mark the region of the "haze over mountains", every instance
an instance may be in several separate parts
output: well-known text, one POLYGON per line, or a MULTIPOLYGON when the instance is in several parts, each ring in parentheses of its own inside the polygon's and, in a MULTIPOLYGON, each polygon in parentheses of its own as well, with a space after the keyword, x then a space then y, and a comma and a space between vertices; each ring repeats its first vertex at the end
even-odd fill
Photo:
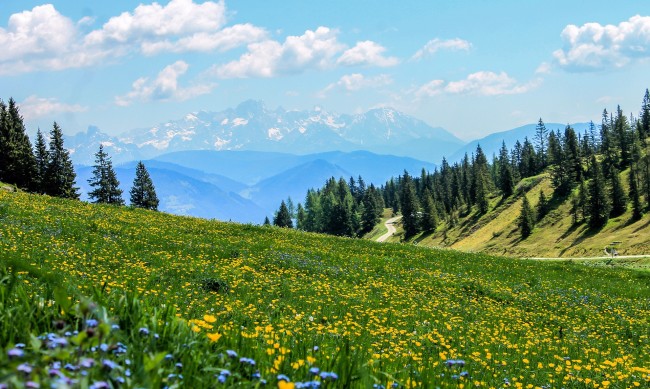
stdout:
MULTIPOLYGON (((126 199, 134 176, 135 161, 144 160, 154 182, 161 201, 160 210, 171 213, 244 222, 260 223, 266 216, 271 217, 281 201, 290 197, 296 203, 303 201, 308 189, 320 187, 329 177, 363 177, 367 185, 373 183, 378 186, 406 171, 418 175, 423 168, 431 172, 444 156, 451 163, 459 161, 466 152, 471 155, 479 142, 487 156, 497 152, 504 140, 509 148, 518 140, 534 137, 535 123, 466 143, 444 129, 431 127, 422 121, 389 108, 380 108, 356 115, 332 113, 320 108, 305 111, 278 109, 270 110, 260 101, 248 100, 231 109, 218 112, 199 111, 149 128, 128 131, 116 136, 105 134, 95 127, 65 139, 77 169, 78 181, 84 200, 89 190, 87 179, 91 177, 95 154, 101 143, 112 159, 126 199)), ((564 129, 564 124, 548 123, 549 130, 564 129)), ((573 126, 580 134, 588 125, 583 123, 573 126)))
POLYGON ((165 122, 149 128, 128 131, 116 136, 110 136, 93 127, 66 140, 66 145, 73 151, 71 156, 76 164, 93 164, 93 154, 101 142, 116 163, 139 159, 148 159, 165 153, 190 150, 243 150, 288 152, 298 155, 330 151, 347 151, 364 150, 376 153, 404 156, 436 163, 441 159, 442 155, 463 145, 463 141, 444 129, 432 127, 422 121, 389 108, 374 109, 362 114, 354 115, 332 113, 320 108, 307 111, 277 109, 270 110, 260 101, 249 100, 239 104, 236 108, 218 112, 201 111, 188 114, 182 119, 165 122))

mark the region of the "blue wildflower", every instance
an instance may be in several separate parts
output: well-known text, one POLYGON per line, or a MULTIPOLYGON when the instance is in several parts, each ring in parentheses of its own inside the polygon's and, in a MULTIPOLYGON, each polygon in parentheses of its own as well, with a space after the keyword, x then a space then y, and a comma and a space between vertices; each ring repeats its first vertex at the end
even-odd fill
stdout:
POLYGON ((145 327, 141 327, 140 329, 139 327, 139 332, 141 335, 148 336, 150 332, 149 333, 149 329, 145 327))
POLYGON ((283 374, 281 374, 277 376, 277 380, 280 381, 282 381, 291 382, 290 378, 287 376, 283 374))
POLYGON ((95 319, 88 319, 86 322, 86 326, 90 328, 94 328, 98 326, 99 325, 99 321, 95 319))
POLYGON ((237 358, 238 354, 233 350, 226 350, 226 353, 228 357, 233 358, 237 358))

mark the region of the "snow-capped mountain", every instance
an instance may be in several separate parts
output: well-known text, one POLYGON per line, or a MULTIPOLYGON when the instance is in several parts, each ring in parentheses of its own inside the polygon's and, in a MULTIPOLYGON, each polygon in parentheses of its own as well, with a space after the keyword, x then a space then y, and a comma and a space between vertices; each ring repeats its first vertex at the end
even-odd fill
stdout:
POLYGON ((94 153, 101 142, 116 162, 151 158, 164 153, 188 150, 236 150, 279 151, 303 154, 336 150, 341 151, 366 150, 378 153, 406 156, 428 161, 440 161, 442 153, 459 148, 464 142, 442 128, 434 128, 419 120, 389 108, 378 108, 359 115, 338 114, 319 108, 305 111, 277 109, 270 110, 260 101, 249 100, 239 104, 236 108, 218 112, 201 111, 188 114, 180 120, 173 120, 149 128, 132 130, 115 137, 108 136, 93 128, 84 133, 66 139, 66 145, 73 150, 72 157, 76 164, 92 163, 94 153))

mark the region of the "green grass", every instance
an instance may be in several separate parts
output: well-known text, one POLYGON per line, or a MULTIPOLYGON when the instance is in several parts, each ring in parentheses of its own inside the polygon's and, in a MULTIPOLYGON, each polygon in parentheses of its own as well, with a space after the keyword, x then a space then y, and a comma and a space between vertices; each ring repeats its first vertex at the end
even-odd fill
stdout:
POLYGON ((84 358, 115 361, 115 368, 92 367, 84 377, 78 372, 62 372, 84 387, 96 381, 125 382, 124 387, 215 387, 222 368, 232 373, 224 386, 256 387, 261 382, 252 375, 258 372, 271 385, 286 388, 295 386, 278 381, 281 373, 296 381, 316 380, 326 387, 369 387, 376 385, 411 387, 500 387, 507 381, 515 387, 601 387, 629 387, 650 385, 650 274, 626 269, 589 267, 567 262, 530 261, 325 236, 294 231, 180 217, 135 209, 93 205, 41 196, 0 191, 0 304, 0 381, 19 387, 28 380, 40 381, 45 388, 54 380, 47 370, 57 361, 79 365, 84 358), (53 349, 33 340, 50 332, 66 338, 69 346, 53 349), (88 318, 98 319, 100 330, 91 330, 92 336, 65 335, 66 330, 89 334, 88 318), (338 374, 333 382, 310 373, 310 367, 338 374), (229 349, 255 361, 255 367, 226 356, 229 349), (24 357, 12 359, 7 355, 19 343, 25 343, 24 357), (29 363, 34 369, 29 375, 17 371, 21 363, 29 363), (121 341, 128 351, 118 355, 111 352, 121 341), (108 352, 92 348, 105 342, 108 352), (119 324, 120 330, 109 331, 111 324, 119 324))
POLYGON ((382 217, 379 223, 369 232, 363 236, 363 240, 364 239, 375 241, 378 238, 383 235, 388 231, 385 225, 385 222, 392 217, 392 209, 387 208, 384 209, 382 217))

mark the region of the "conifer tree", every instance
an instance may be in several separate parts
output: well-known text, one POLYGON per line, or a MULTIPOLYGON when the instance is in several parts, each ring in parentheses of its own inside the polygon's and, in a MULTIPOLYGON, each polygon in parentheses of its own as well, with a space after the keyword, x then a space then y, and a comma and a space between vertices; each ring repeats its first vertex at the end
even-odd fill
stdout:
POLYGON ((0 110, 0 179, 24 189, 32 190, 36 189, 34 179, 36 176, 36 163, 31 144, 16 102, 11 97, 6 108, 1 103, 0 110))
POLYGON ((434 203, 433 196, 427 187, 423 193, 422 202, 422 210, 421 225, 421 229, 426 232, 433 231, 437 228, 438 222, 438 217, 436 207, 434 203))
POLYGON ((289 211, 284 200, 281 203, 280 207, 275 216, 273 222, 274 225, 279 227, 286 228, 293 228, 293 223, 289 213, 289 211))
POLYGON ((300 230, 305 230, 305 226, 304 228, 306 217, 306 213, 304 208, 301 203, 298 203, 297 209, 296 212, 296 228, 300 230))
POLYGON ((646 89, 643 100, 642 105, 640 117, 641 127, 641 138, 644 139, 650 136, 650 94, 648 89, 646 89))
POLYGON ((548 213, 549 207, 549 202, 545 195, 543 190, 541 189, 540 191, 539 198, 537 206, 537 210, 536 214, 537 216, 536 220, 538 221, 542 220, 547 213, 548 213))
POLYGON ((605 225, 608 221, 611 207, 606 191, 605 184, 605 180, 600 165, 594 155, 590 164, 591 171, 590 176, 592 177, 589 183, 588 219, 590 228, 595 229, 599 228, 605 225))
POLYGON ((268 216, 265 216, 264 223, 263 221, 263 226, 270 226, 271 224, 269 219, 268 216))
POLYGON ((157 196, 153 182, 144 164, 140 160, 136 167, 136 172, 132 187, 130 191, 130 204, 133 206, 156 211, 158 210, 159 200, 157 196))
POLYGON ((55 121, 50 136, 49 153, 49 159, 45 179, 45 193, 51 196, 74 199, 79 199, 78 189, 75 185, 76 175, 68 152, 64 147, 63 134, 61 129, 55 121))
POLYGON ((119 181, 118 181, 110 158, 103 148, 103 145, 100 144, 98 152, 95 155, 95 164, 93 167, 93 175, 88 181, 93 190, 88 193, 88 197, 95 203, 101 203, 117 205, 123 205, 124 201, 122 198, 122 191, 119 187, 119 181))
POLYGON ((404 227, 406 239, 413 236, 419 232, 420 226, 418 219, 418 205, 415 187, 413 181, 407 172, 405 171, 401 181, 400 203, 400 207, 402 214, 402 222, 404 227))
POLYGON ((37 131, 37 136, 35 146, 36 176, 34 181, 35 191, 39 193, 45 193, 46 176, 49 158, 49 154, 46 143, 45 139, 39 128, 37 131))
POLYGON ((489 189, 487 181, 488 179, 488 167, 487 160, 479 144, 477 147, 476 155, 473 166, 473 182, 475 202, 478 206, 478 211, 481 215, 488 211, 489 207, 488 197, 489 189))
POLYGON ((611 210, 610 216, 615 217, 621 215, 626 212, 627 206, 627 196, 623 188, 620 178, 618 170, 612 166, 612 170, 610 174, 611 190, 611 210))
POLYGON ((582 217, 582 221, 588 218, 589 210, 589 203, 587 189, 585 185, 585 181, 580 181, 578 192, 578 200, 582 217))
POLYGON ((547 144, 548 132, 542 119, 540 118, 536 127, 535 136, 536 150, 539 162, 539 167, 538 171, 545 169, 547 165, 547 144))
POLYGON ((519 226, 522 238, 525 239, 532 234, 535 219, 529 202, 525 193, 522 193, 522 204, 521 211, 519 219, 519 226))
POLYGON ((632 220, 635 221, 641 219, 643 211, 640 198, 640 194, 637 176, 636 167, 634 163, 630 168, 629 177, 629 196, 632 202, 632 220))
POLYGON ((504 198, 511 196, 514 190, 514 181, 508 155, 508 151, 506 147, 505 142, 502 142, 502 146, 500 150, 498 162, 499 166, 499 188, 501 191, 504 198))

